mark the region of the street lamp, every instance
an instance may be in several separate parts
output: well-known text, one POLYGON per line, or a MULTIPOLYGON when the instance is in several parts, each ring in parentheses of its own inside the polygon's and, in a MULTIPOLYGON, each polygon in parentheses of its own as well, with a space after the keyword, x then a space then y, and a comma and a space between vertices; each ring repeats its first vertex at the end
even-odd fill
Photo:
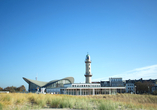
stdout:
POLYGON ((136 93, 136 85, 135 87, 135 95, 136 93))
POLYGON ((149 93, 149 85, 148 87, 148 95, 149 93))

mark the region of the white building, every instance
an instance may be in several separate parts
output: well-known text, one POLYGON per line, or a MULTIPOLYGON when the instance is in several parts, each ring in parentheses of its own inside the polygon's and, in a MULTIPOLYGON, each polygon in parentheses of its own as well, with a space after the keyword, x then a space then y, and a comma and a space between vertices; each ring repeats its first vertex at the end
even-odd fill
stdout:
POLYGON ((72 84, 66 84, 65 83, 64 88, 59 89, 61 90, 61 94, 76 95, 92 95, 105 94, 109 94, 124 93, 125 91, 125 87, 101 87, 101 86, 100 84, 96 84, 82 83, 76 83, 72 84))
POLYGON ((134 83, 126 83, 126 93, 133 93, 131 92, 135 93, 135 87, 134 83))

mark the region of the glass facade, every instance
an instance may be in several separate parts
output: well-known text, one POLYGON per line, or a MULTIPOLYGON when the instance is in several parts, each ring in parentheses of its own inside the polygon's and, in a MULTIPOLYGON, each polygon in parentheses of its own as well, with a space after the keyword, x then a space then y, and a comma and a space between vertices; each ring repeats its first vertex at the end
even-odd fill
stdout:
POLYGON ((38 87, 40 87, 35 84, 30 82, 29 83, 29 91, 35 92, 35 90, 36 92, 38 87))
POLYGON ((125 91, 125 89, 93 89, 95 90, 91 89, 64 89, 64 94, 73 95, 92 95, 107 94, 116 94, 117 92, 122 93, 126 92, 125 91))
POLYGON ((48 86, 45 87, 47 88, 53 88, 64 87, 64 84, 70 84, 70 82, 71 81, 67 80, 63 79, 65 80, 60 80, 56 82, 52 82, 54 83, 48 85, 48 86))

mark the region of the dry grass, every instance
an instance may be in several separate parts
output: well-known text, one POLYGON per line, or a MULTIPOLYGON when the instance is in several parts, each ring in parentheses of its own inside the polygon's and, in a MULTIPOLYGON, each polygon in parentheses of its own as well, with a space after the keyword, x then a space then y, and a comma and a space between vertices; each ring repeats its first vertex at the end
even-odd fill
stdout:
POLYGON ((119 102, 121 106, 122 105, 124 107, 129 108, 127 107, 132 108, 136 108, 149 109, 153 109, 157 110, 157 96, 153 95, 147 95, 131 94, 119 94, 115 95, 104 95, 90 96, 90 97, 98 99, 110 100, 114 102, 119 102))
POLYGON ((146 109, 151 110, 149 109, 156 110, 157 108, 157 96, 151 95, 146 95, 128 94, 124 94, 110 95, 106 95, 86 96, 79 96, 63 95, 59 95, 45 94, 47 95, 41 94, 35 94, 31 93, 27 94, 21 93, 12 93, 6 94, 2 93, 1 95, 0 93, 0 110, 26 110, 33 109, 38 108, 36 109, 43 108, 63 108, 90 109, 108 110, 127 109, 146 109))

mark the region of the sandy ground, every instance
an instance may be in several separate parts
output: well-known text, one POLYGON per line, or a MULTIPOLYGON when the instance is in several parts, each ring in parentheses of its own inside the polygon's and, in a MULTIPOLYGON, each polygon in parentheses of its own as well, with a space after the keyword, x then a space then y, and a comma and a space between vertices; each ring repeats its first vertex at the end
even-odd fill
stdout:
POLYGON ((34 110, 82 110, 80 109, 70 109, 66 108, 68 109, 64 108, 63 109, 59 108, 49 108, 47 109, 31 109, 34 110))

